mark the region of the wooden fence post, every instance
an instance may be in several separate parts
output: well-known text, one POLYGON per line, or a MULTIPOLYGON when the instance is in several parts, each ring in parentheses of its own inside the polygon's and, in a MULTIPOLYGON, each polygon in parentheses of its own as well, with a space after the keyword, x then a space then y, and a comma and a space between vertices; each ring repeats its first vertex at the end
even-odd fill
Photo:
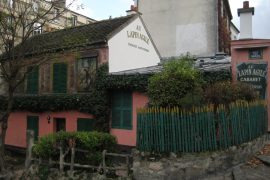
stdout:
POLYGON ((59 164, 60 172, 63 173, 64 167, 64 155, 62 145, 61 143, 60 147, 60 151, 59 164))
POLYGON ((127 177, 129 177, 130 173, 130 163, 129 158, 130 158, 128 154, 126 157, 127 173, 127 177))
POLYGON ((71 159, 70 170, 73 174, 74 169, 74 165, 75 153, 75 149, 73 146, 71 149, 71 159))
POLYGON ((26 153, 25 168, 28 169, 30 167, 32 159, 32 148, 34 144, 34 131, 32 130, 27 130, 27 148, 26 153))
POLYGON ((106 170, 107 172, 106 165, 106 156, 107 150, 103 150, 102 155, 102 165, 105 176, 106 174, 106 170))

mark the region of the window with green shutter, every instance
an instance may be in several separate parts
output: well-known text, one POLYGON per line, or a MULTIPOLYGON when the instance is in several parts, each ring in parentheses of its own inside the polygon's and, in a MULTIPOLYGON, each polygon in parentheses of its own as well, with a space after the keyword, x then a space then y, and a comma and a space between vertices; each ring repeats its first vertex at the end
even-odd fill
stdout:
POLYGON ((39 116, 27 116, 27 130, 33 130, 34 132, 34 136, 36 141, 38 140, 39 132, 39 116))
POLYGON ((67 64, 65 63, 55 63, 53 66, 53 92, 56 93, 66 93, 67 91, 67 64))
POLYGON ((132 129, 132 93, 130 92, 114 92, 112 96, 112 128, 123 129, 132 129))
POLYGON ((93 131, 94 129, 94 119, 82 118, 78 118, 77 121, 77 131, 93 131))
POLYGON ((30 68, 33 68, 32 69, 28 75, 27 76, 27 87, 26 92, 29 94, 37 94, 39 89, 39 67, 37 66, 33 66, 33 67, 29 67, 28 70, 30 70, 30 68))

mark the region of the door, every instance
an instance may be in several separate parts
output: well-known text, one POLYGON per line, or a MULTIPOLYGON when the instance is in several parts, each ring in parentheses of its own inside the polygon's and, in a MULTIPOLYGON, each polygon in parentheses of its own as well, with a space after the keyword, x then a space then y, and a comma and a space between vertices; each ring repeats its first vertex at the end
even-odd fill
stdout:
POLYGON ((64 131, 66 131, 66 119, 64 118, 57 118, 53 119, 55 120, 55 129, 54 127, 55 131, 55 132, 64 131))
POLYGON ((27 116, 27 130, 33 130, 34 132, 34 137, 36 141, 38 140, 39 132, 39 116, 27 116))

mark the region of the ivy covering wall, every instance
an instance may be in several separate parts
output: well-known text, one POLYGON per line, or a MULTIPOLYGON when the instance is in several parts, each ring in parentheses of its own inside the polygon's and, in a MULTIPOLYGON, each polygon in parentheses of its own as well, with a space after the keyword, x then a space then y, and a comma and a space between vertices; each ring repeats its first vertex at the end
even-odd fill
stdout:
MULTIPOLYGON (((20 96, 16 96, 14 100, 13 111, 22 111, 41 112, 50 111, 54 112, 58 111, 75 110, 82 112, 93 114, 95 116, 97 129, 103 130, 108 130, 109 125, 110 107, 110 94, 111 90, 131 90, 135 91, 146 92, 149 80, 150 75, 142 75, 138 74, 132 75, 108 75, 108 65, 107 64, 99 66, 97 73, 95 84, 87 93, 81 94, 64 94, 58 95, 54 94, 48 95, 35 95, 31 96, 27 95, 20 96)), ((206 83, 212 83, 216 81, 225 80, 230 80, 231 76, 230 72, 213 72, 209 73, 203 73, 203 78, 206 83)), ((4 111, 7 103, 5 97, 0 96, 0 110, 4 111)))

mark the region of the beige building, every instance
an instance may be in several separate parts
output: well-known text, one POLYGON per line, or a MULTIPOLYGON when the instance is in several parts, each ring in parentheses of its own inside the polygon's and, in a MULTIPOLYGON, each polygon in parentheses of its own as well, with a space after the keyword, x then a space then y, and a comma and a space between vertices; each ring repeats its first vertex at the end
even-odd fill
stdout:
POLYGON ((52 1, 52 3, 43 1, 42 2, 35 0, 21 0, 17 1, 13 0, 1 0, 0 3, 0 11, 7 13, 8 13, 8 8, 11 7, 15 10, 19 8, 19 4, 27 3, 32 4, 32 7, 33 11, 37 11, 40 9, 50 9, 50 17, 51 21, 47 22, 42 26, 38 22, 33 26, 35 27, 39 27, 32 33, 35 34, 39 34, 45 32, 49 32, 54 31, 58 29, 63 29, 69 27, 82 25, 91 23, 95 22, 95 20, 86 16, 80 14, 70 10, 68 8, 65 0, 56 0, 57 4, 52 6, 53 1, 54 0, 50 0, 52 1))
POLYGON ((208 56, 213 56, 218 52, 230 53, 230 22, 232 18, 229 2, 228 0, 160 0, 136 0, 134 8, 140 12, 149 31, 152 36, 155 43, 163 58, 166 58, 174 56, 179 56, 188 52, 194 55, 203 57, 208 56))

